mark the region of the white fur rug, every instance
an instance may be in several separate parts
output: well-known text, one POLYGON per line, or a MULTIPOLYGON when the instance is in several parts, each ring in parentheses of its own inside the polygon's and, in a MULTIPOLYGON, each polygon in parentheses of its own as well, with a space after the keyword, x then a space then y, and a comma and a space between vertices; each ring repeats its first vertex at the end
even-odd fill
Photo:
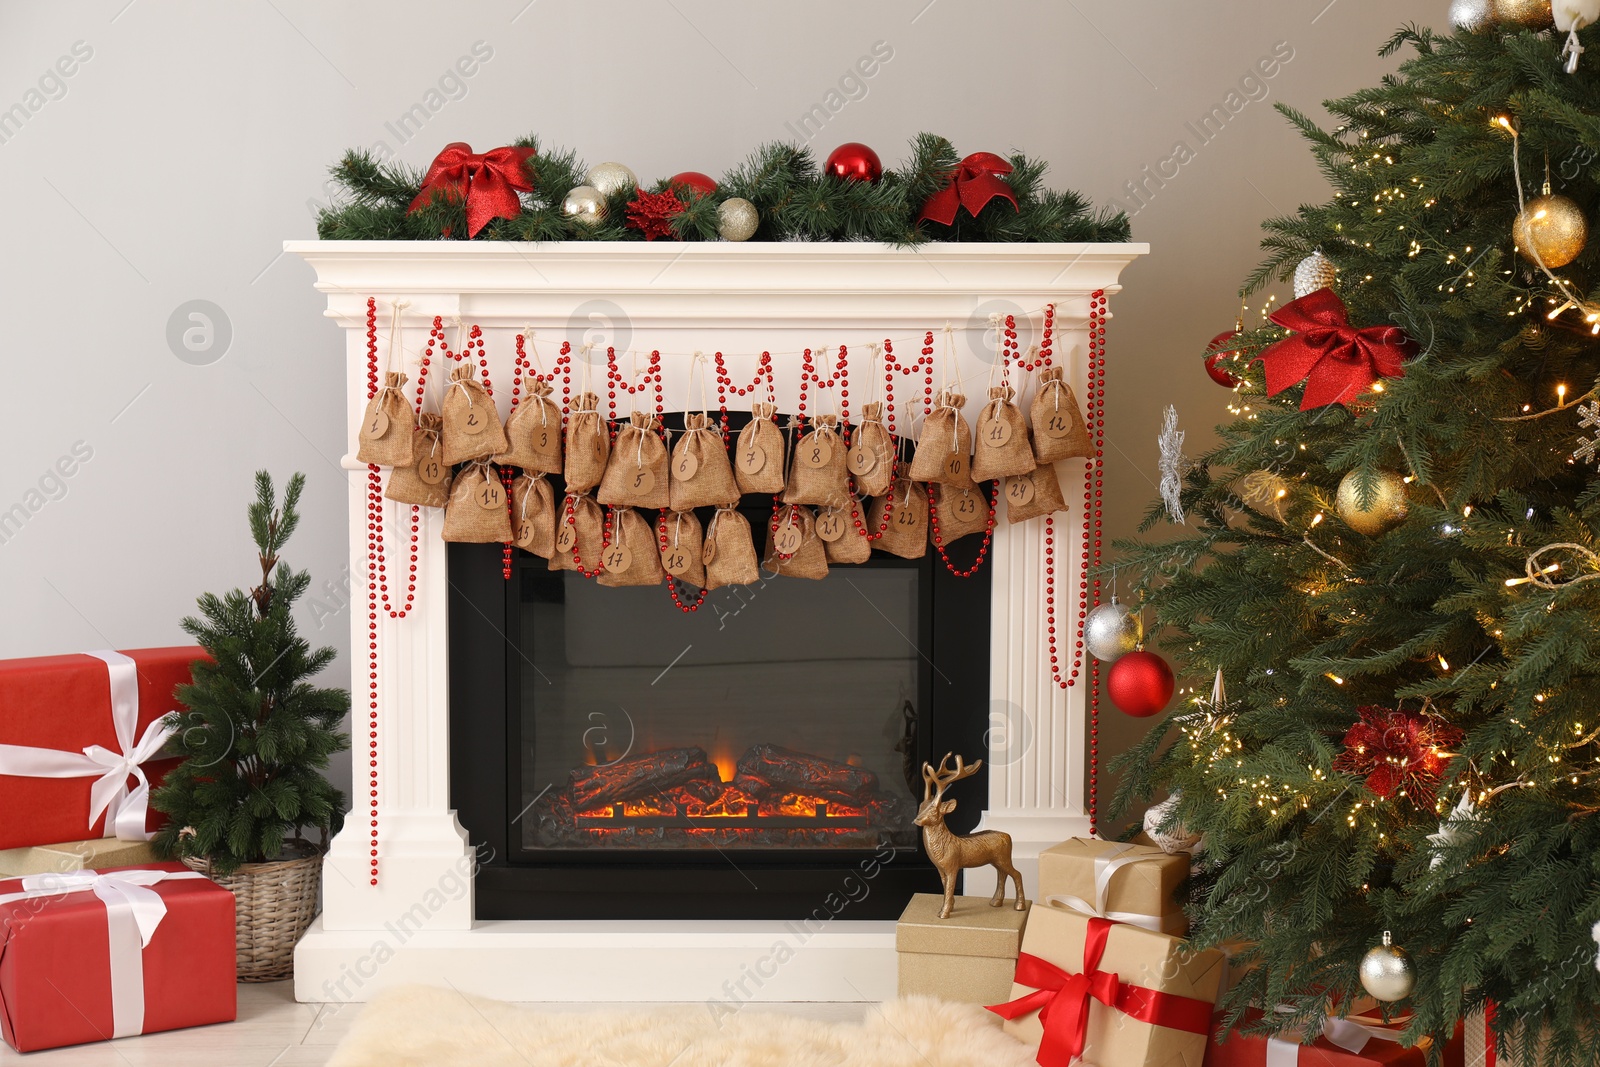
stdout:
POLYGON ((781 1014, 757 1005, 716 1017, 705 1005, 683 1005, 639 1011, 545 1012, 432 987, 412 986, 383 992, 363 1009, 327 1067, 634 1067, 1034 1067, 1034 1051, 1001 1032, 998 1017, 980 1007, 916 996, 865 1008, 865 1021, 859 1024, 827 1023, 781 1014))

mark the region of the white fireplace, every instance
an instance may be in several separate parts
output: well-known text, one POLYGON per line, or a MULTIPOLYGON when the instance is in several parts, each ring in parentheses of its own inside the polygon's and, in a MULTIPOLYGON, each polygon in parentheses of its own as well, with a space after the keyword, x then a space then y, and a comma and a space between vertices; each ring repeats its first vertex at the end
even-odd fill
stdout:
MULTIPOLYGON (((853 360, 890 337, 902 362, 915 355, 925 330, 935 333, 935 383, 959 376, 972 418, 984 400, 995 357, 991 314, 1017 313, 1026 343, 1045 305, 1055 305, 1055 356, 1081 399, 1085 394, 1091 293, 1116 294, 1120 272, 1147 245, 951 244, 900 250, 872 244, 578 243, 535 245, 445 242, 287 242, 285 248, 311 263, 345 343, 351 572, 362 585, 367 573, 367 478, 354 453, 367 393, 367 300, 377 299, 381 367, 393 308, 400 307, 404 367, 413 383, 434 317, 442 316, 454 347, 457 322, 482 327, 498 404, 505 415, 516 333, 528 333, 546 368, 565 339, 579 356, 587 339, 593 388, 605 400, 605 346, 615 344, 624 372, 655 349, 662 351, 667 410, 699 409, 698 375, 691 394, 689 353, 721 351, 735 382, 749 382, 761 351, 772 353, 780 411, 794 411, 802 350, 851 350, 853 360)), ((451 806, 448 691, 449 579, 441 513, 423 510, 414 608, 400 621, 381 613, 377 629, 379 884, 371 885, 365 661, 369 640, 363 588, 352 628, 354 807, 324 862, 324 910, 296 951, 296 996, 305 1001, 364 1000, 383 986, 421 981, 518 1001, 622 1001, 879 1000, 894 996, 897 975, 892 921, 602 921, 476 920, 472 847, 451 806)), ((1052 678, 1046 632, 1044 519, 1009 526, 1001 513, 991 553, 990 693, 995 716, 984 827, 1007 831, 1031 894, 1040 850, 1088 828, 1087 669, 1076 686, 1063 690, 1052 678)), ((1084 460, 1058 465, 1068 511, 1056 519, 1059 645, 1070 660, 1079 581, 1084 460)), ((899 432, 914 431, 923 382, 897 381, 899 432)), ((388 504, 391 560, 401 561, 399 506, 388 504)), ((966 893, 987 894, 994 884, 988 868, 967 873, 966 893)), ((852 403, 870 398, 864 373, 852 403)))

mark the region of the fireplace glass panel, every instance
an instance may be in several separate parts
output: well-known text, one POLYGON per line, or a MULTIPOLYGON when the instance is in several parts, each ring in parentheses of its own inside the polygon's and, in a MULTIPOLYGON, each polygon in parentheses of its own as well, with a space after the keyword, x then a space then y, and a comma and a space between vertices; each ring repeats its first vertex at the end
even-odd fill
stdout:
POLYGON ((820 582, 782 577, 710 593, 696 613, 684 614, 661 587, 607 588, 568 572, 548 572, 539 560, 521 570, 520 662, 523 810, 515 824, 525 850, 873 849, 915 847, 914 816, 920 793, 915 732, 922 666, 917 649, 924 566, 892 559, 869 564, 834 570, 820 582))

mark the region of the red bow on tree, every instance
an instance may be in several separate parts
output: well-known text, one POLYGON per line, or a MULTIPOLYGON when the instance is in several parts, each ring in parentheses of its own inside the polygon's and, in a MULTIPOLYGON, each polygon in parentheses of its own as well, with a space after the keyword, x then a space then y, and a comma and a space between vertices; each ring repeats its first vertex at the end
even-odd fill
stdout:
POLYGON ((1272 322, 1296 332, 1266 348, 1258 357, 1264 364, 1269 397, 1305 380, 1306 388, 1300 407, 1301 411, 1336 403, 1348 403, 1380 377, 1400 377, 1404 375, 1403 360, 1416 352, 1416 344, 1398 327, 1384 325, 1361 328, 1349 326, 1346 304, 1330 289, 1323 288, 1287 304, 1270 315, 1272 322))
POLYGON ((1005 159, 993 153, 979 151, 964 158, 953 173, 947 185, 932 195, 925 203, 918 221, 930 220, 949 226, 955 221, 958 208, 965 208, 974 218, 994 197, 1002 197, 1010 202, 1015 210, 1018 206, 1015 196, 1008 184, 998 176, 1012 173, 1013 168, 1005 159))
POLYGON ((468 143, 454 142, 446 146, 433 161, 423 180, 421 190, 408 209, 414 212, 441 194, 463 197, 466 207, 469 237, 474 237, 493 218, 515 218, 522 208, 516 192, 533 190, 533 183, 527 179, 523 164, 536 151, 529 147, 502 147, 483 154, 475 154, 468 143))

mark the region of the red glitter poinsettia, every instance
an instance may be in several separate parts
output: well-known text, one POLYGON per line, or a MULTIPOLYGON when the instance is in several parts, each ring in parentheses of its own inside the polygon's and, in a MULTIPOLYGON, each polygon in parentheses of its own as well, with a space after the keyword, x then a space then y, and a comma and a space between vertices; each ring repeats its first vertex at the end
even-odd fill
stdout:
POLYGON ((640 189, 635 197, 627 206, 627 227, 642 231, 647 240, 653 240, 658 237, 676 237, 670 220, 685 210, 686 205, 670 187, 661 193, 651 193, 640 189))
POLYGON ((1360 719, 1348 731, 1343 741, 1344 750, 1334 761, 1334 770, 1366 774, 1365 785, 1377 796, 1387 799, 1398 793, 1409 795, 1418 807, 1432 804, 1437 783, 1452 759, 1448 750, 1462 739, 1463 731, 1434 716, 1373 706, 1357 708, 1360 719))

